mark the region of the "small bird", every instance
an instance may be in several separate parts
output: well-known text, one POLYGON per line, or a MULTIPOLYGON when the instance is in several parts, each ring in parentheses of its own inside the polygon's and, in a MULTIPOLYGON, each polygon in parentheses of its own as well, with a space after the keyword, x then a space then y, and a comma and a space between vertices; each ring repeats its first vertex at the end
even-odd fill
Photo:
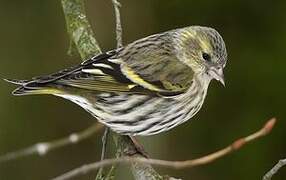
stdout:
POLYGON ((223 69, 227 61, 227 53, 224 41, 218 32, 213 28, 198 26, 190 26, 152 35, 135 41, 121 48, 110 51, 93 57, 76 66, 46 76, 36 77, 31 80, 14 80, 6 79, 6 81, 19 85, 19 87, 13 91, 12 95, 50 94, 67 99, 77 104, 87 111, 105 125, 120 134, 133 136, 140 135, 144 136, 157 134, 171 129, 185 122, 193 117, 200 109, 205 99, 210 81, 214 79, 218 81, 224 85, 223 69))

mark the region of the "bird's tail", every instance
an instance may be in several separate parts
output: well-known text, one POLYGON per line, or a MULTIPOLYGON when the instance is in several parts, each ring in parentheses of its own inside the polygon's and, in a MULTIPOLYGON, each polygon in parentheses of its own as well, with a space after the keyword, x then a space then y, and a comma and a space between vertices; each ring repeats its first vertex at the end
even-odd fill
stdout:
POLYGON ((48 85, 49 84, 38 83, 33 81, 25 80, 3 79, 7 82, 14 84, 19 85, 19 87, 15 89, 12 93, 12 94, 17 96, 26 95, 43 94, 57 94, 61 93, 60 90, 48 85))

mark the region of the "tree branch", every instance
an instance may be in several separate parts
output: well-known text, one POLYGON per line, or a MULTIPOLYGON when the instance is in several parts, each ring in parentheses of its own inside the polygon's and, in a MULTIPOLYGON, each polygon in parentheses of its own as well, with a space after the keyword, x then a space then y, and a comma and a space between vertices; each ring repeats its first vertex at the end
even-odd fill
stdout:
POLYGON ((279 160, 279 162, 269 171, 264 175, 263 180, 271 180, 272 176, 274 176, 279 170, 281 168, 286 165, 286 159, 281 159, 283 160, 279 160))
POLYGON ((23 157, 31 155, 38 155, 42 156, 45 155, 51 151, 67 145, 74 144, 75 144, 91 136, 97 132, 101 129, 102 129, 103 125, 97 123, 82 131, 77 133, 73 133, 66 137, 47 142, 41 142, 24 149, 18 151, 7 153, 7 154, 0 157, 0 163, 6 162, 9 161, 23 157))
POLYGON ((101 53, 101 50, 95 38, 94 34, 88 21, 86 15, 83 0, 61 0, 64 13, 66 22, 67 30, 69 34, 70 38, 74 43, 75 44, 80 55, 83 61, 97 54, 101 53))
POLYGON ((196 159, 181 161, 171 161, 155 159, 150 159, 134 157, 123 157, 115 159, 106 159, 102 161, 89 164, 83 166, 79 168, 73 170, 52 180, 64 180, 69 179, 76 176, 87 173, 98 168, 121 163, 142 163, 171 168, 176 169, 192 168, 198 166, 210 163, 227 155, 241 148, 248 143, 253 141, 268 134, 273 128, 277 119, 272 118, 264 125, 262 129, 248 136, 238 139, 228 146, 220 150, 202 157, 196 159))
POLYGON ((119 48, 123 46, 122 39, 122 27, 121 23, 120 12, 119 7, 120 9, 121 5, 117 0, 112 0, 112 3, 114 7, 115 12, 116 26, 116 36, 117 44, 117 48, 119 48))
MULTIPOLYGON (((125 157, 130 158, 138 158, 147 160, 137 149, 133 142, 130 138, 129 136, 121 136, 117 134, 116 133, 113 137, 116 144, 118 156, 118 159, 124 159, 125 157)), ((144 180, 148 179, 155 180, 169 179, 170 178, 165 178, 155 171, 155 169, 149 164, 134 161, 132 162, 131 163, 131 170, 135 180, 144 180)))

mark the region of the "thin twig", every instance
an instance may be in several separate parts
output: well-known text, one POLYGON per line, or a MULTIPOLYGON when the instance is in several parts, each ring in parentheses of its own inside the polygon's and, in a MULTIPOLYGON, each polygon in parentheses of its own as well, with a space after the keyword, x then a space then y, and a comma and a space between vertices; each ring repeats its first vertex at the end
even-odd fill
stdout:
POLYGON ((122 39, 122 27, 121 23, 120 12, 119 7, 120 9, 121 5, 117 0, 112 0, 112 3, 114 7, 115 12, 116 24, 116 36, 117 44, 117 48, 119 48, 123 46, 122 39))
POLYGON ((101 159, 102 161, 105 157, 106 150, 108 137, 109 132, 109 128, 107 127, 105 127, 105 129, 104 133, 102 137, 102 146, 101 159))
POLYGON ((54 180, 65 180, 79 175, 84 174, 96 169, 114 164, 123 163, 127 163, 136 162, 149 164, 171 168, 178 169, 190 168, 210 163, 226 155, 239 149, 248 143, 268 134, 273 128, 277 119, 272 118, 264 125, 262 129, 248 136, 239 139, 235 141, 227 147, 215 152, 199 158, 190 160, 182 161, 171 161, 155 159, 137 158, 127 157, 123 157, 115 159, 106 159, 102 161, 89 164, 83 166, 79 168, 73 170, 53 179, 54 180))
MULTIPOLYGON (((104 160, 105 158, 105 156, 107 145, 108 136, 109 132, 109 128, 107 127, 106 126, 103 134, 102 137, 102 145, 101 156, 100 160, 104 160)), ((104 168, 100 168, 98 171, 97 175, 95 179, 95 180, 99 180, 103 179, 104 175, 103 174, 104 168)))
POLYGON ((271 180, 272 176, 276 174, 279 170, 281 168, 286 165, 286 159, 281 159, 283 160, 279 160, 279 162, 269 171, 264 175, 263 180, 271 180))
POLYGON ((23 157, 31 155, 38 155, 42 156, 45 155, 51 151, 59 148, 65 146, 72 144, 75 144, 91 136, 100 130, 103 126, 103 125, 97 123, 82 131, 77 133, 73 133, 66 137, 47 142, 41 142, 24 149, 13 152, 7 153, 7 154, 0 157, 0 163, 6 162, 9 161, 23 157))

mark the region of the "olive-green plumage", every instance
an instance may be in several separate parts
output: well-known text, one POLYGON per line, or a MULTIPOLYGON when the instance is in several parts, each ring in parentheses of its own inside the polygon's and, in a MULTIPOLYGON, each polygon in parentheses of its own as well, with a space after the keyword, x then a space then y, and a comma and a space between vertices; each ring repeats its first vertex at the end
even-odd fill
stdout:
POLYGON ((209 83, 213 78, 224 84, 223 75, 223 69, 226 63, 227 55, 224 41, 217 31, 211 28, 198 26, 191 26, 185 28, 177 29, 158 34, 155 34, 133 42, 122 48, 111 51, 92 58, 77 66, 46 76, 35 78, 29 81, 7 80, 21 86, 12 93, 16 95, 37 94, 51 94, 68 99, 76 103, 88 111, 100 121, 114 130, 122 134, 141 135, 150 135, 168 130, 184 122, 197 113, 203 103, 209 83))

